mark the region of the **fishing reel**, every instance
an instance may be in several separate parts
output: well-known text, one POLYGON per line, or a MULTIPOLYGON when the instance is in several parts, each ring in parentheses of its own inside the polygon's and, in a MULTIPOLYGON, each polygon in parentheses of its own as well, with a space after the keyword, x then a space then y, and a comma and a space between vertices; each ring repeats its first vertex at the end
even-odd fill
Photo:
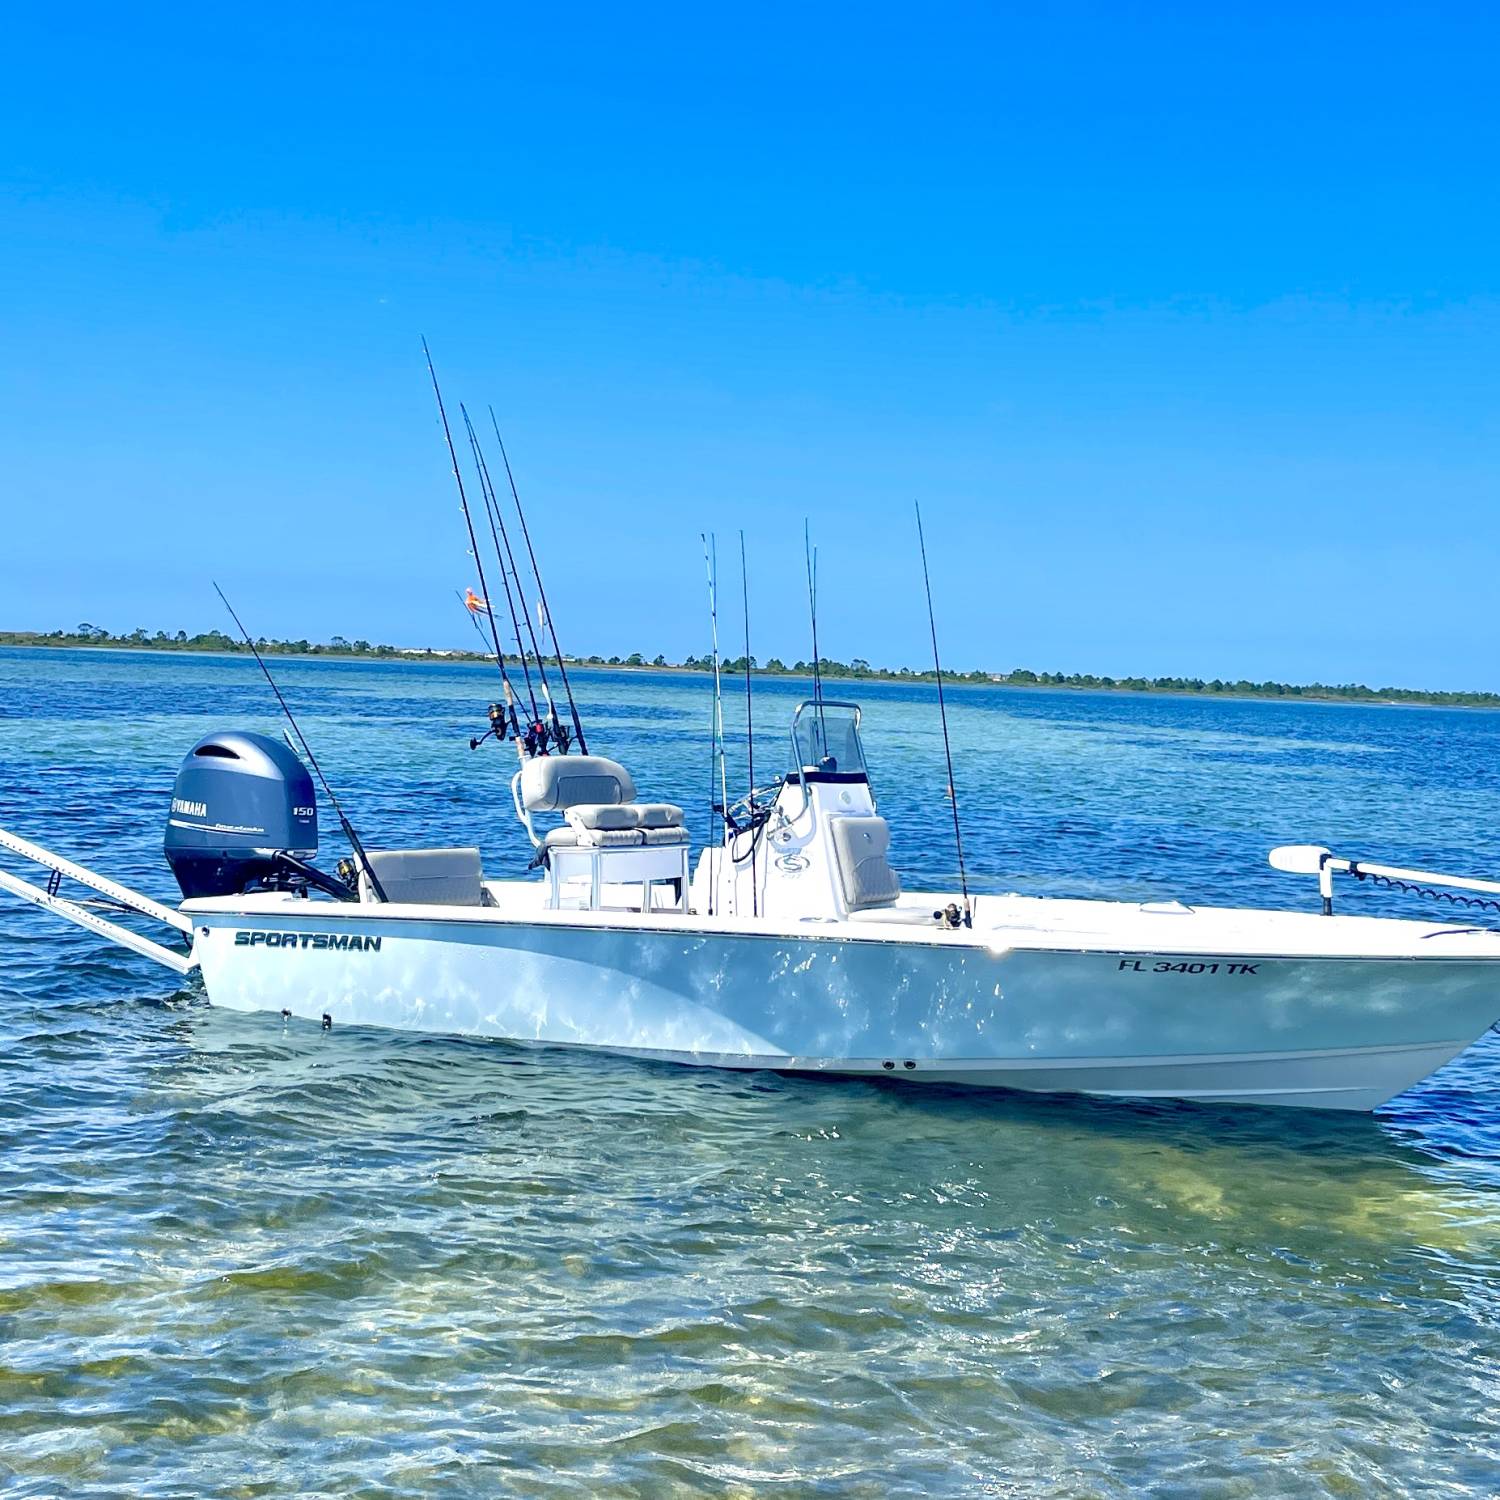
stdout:
POLYGON ((549 721, 539 718, 530 722, 522 738, 522 744, 527 757, 548 755, 551 747, 555 746, 559 754, 567 755, 571 742, 571 735, 553 712, 549 721))
POLYGON ((497 741, 503 741, 508 733, 513 737, 524 742, 524 737, 517 721, 514 708, 498 703, 490 703, 486 711, 490 727, 482 736, 470 738, 469 748, 474 751, 486 740, 493 736, 497 741))
POLYGON ((571 745, 571 735, 554 713, 549 721, 539 718, 529 722, 521 737, 523 749, 528 757, 546 756, 554 746, 559 754, 566 755, 571 745))

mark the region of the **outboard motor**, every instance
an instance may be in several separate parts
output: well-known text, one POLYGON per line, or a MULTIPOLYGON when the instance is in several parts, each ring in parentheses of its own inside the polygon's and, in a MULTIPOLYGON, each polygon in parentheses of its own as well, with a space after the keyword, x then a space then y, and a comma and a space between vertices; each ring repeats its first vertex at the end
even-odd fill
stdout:
POLYGON ((285 743, 255 732, 227 731, 210 734, 198 742, 183 760, 176 778, 164 842, 164 852, 185 898, 240 894, 253 885, 280 889, 295 884, 333 882, 308 864, 318 849, 316 802, 312 780, 300 759, 285 743))

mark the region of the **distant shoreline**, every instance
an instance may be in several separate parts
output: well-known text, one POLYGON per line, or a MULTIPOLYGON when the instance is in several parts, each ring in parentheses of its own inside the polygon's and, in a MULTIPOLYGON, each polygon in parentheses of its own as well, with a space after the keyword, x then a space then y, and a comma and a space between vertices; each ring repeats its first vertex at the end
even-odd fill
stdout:
MULTIPOLYGON (((1274 702, 1310 702, 1380 706, 1500 708, 1500 693, 1434 691, 1345 685, 1232 682, 1176 678, 1111 678, 1085 674, 1035 673, 1018 668, 1010 673, 944 671, 944 681, 954 686, 997 687, 1274 702)), ((188 639, 123 637, 0 631, 0 647, 89 651, 136 651, 166 655, 249 656, 244 644, 217 633, 188 639)), ((493 661, 490 655, 472 651, 372 646, 363 642, 330 644, 263 640, 256 642, 263 655, 284 658, 483 666, 493 661)), ((633 673, 707 674, 713 669, 706 656, 672 664, 659 657, 648 662, 637 652, 630 659, 564 656, 568 669, 633 673)), ((930 670, 875 668, 861 661, 851 664, 825 660, 821 667, 825 683, 860 682, 933 683, 936 675, 930 670)), ((756 677, 812 679, 813 665, 800 661, 788 666, 774 657, 764 664, 752 661, 751 671, 756 677)), ((742 658, 721 662, 724 675, 743 675, 746 663, 742 658)))

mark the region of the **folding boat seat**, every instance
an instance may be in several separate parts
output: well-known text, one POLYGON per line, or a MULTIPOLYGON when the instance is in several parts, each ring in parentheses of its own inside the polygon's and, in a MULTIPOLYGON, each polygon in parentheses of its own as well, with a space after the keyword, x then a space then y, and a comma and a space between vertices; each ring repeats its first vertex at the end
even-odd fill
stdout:
MULTIPOLYGON (((688 843, 683 810, 676 805, 661 803, 626 803, 622 804, 585 804, 568 808, 564 814, 571 837, 567 846, 590 845, 601 847, 659 847, 688 843)), ((550 847, 561 847, 560 841, 550 847)))
POLYGON ((657 803, 641 803, 637 805, 638 818, 644 841, 648 846, 668 846, 688 843, 689 837, 685 824, 683 809, 675 804, 657 803))

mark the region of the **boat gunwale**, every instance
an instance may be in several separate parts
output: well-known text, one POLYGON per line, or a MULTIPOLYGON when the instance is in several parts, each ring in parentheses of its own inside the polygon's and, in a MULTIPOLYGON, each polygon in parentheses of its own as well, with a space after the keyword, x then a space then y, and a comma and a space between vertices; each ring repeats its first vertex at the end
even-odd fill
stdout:
MULTIPOLYGON (((182 903, 180 909, 193 918, 214 918, 220 927, 230 918, 258 922, 324 920, 396 923, 428 922, 460 927, 557 929, 593 932, 849 943, 965 950, 999 959, 1011 954, 1068 955, 1107 958, 1199 961, 1416 963, 1435 965, 1500 963, 1500 946, 1486 951, 1379 952, 1366 950, 1343 952, 1258 951, 1252 944, 1227 948, 1218 932, 1212 947, 1122 943, 1114 933, 1102 944, 1057 941, 1050 933, 1004 925, 970 929, 895 923, 882 932, 877 923, 815 918, 788 922, 768 917, 703 918, 691 913, 658 911, 646 922, 638 911, 538 909, 511 913, 502 908, 402 903, 310 903, 278 893, 256 893, 257 906, 247 906, 245 896, 200 898, 182 903)), ((1426 923, 1404 918, 1364 917, 1351 919, 1423 930, 1409 934, 1414 943, 1447 933, 1472 939, 1500 938, 1500 930, 1426 923)), ((1200 914, 1259 912, 1254 908, 1206 908, 1200 914)), ((1311 915, 1270 910, 1263 914, 1271 917, 1311 915)))

